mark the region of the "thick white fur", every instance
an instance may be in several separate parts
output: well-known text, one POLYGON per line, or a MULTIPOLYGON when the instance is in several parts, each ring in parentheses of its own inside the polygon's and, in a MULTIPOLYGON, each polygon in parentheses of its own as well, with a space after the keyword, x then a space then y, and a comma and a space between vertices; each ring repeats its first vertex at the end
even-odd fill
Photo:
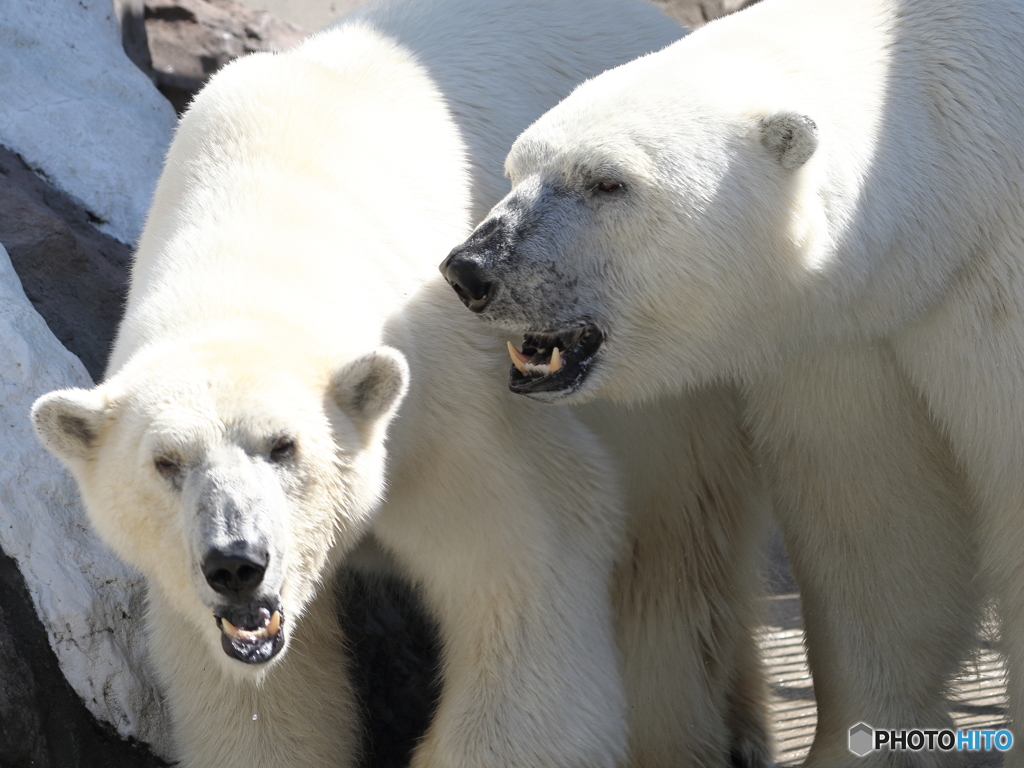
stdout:
POLYGON ((738 395, 728 387, 709 387, 625 408, 602 402, 580 407, 586 419, 610 447, 624 479, 628 514, 626 532, 616 570, 613 591, 617 633, 627 697, 630 744, 628 765, 638 768, 672 768, 676 766, 769 766, 772 761, 764 709, 765 683, 753 632, 761 619, 755 599, 760 594, 758 572, 769 503, 741 426, 742 417, 738 395))
MULTIPOLYGON (((423 0, 375 5, 287 54, 250 56, 225 68, 198 97, 179 126, 137 255, 127 310, 105 381, 94 390, 53 393, 34 409, 41 437, 75 472, 93 521, 107 542, 149 577, 152 649, 170 699, 183 766, 349 766, 355 761, 356 725, 330 579, 339 560, 369 528, 421 587, 444 641, 443 692, 435 720, 412 761, 416 767, 616 766, 626 750, 625 712, 608 598, 613 562, 621 553, 622 516, 610 461, 573 412, 538 406, 501 390, 508 365, 495 336, 466 315, 435 270, 442 254, 469 231, 471 211, 484 211, 500 194, 500 158, 514 135, 582 78, 674 39, 679 31, 652 9, 626 0, 559 0, 538 5, 514 0, 423 0), (202 573, 202 507, 168 485, 153 461, 170 452, 193 477, 214 478, 218 497, 271 506, 265 525, 278 548, 266 578, 280 584, 289 642, 284 652, 263 667, 244 666, 223 654, 202 573), (295 465, 272 466, 269 450, 282 432, 297 438, 295 465)), ((633 470, 629 502, 648 517, 635 523, 616 592, 631 699, 644 717, 633 718, 635 765, 722 764, 731 750, 753 762, 765 759, 759 671, 750 647, 752 575, 761 498, 731 398, 678 401, 635 417, 593 415, 633 470), (628 446, 667 414, 692 432, 692 471, 639 458, 628 446)))
MULTIPOLYGON (((558 254, 564 275, 581 286, 576 296, 609 335, 587 392, 628 401, 728 377, 747 389, 751 426, 776 490, 775 504, 804 598, 808 645, 819 705, 819 730, 808 761, 814 765, 866 764, 845 751, 846 729, 862 719, 878 727, 917 727, 949 723, 940 692, 967 644, 978 612, 977 560, 999 607, 1013 721, 1024 724, 1024 388, 1024 128, 1024 6, 1015 0, 768 0, 708 25, 678 44, 588 82, 521 136, 508 158, 515 191, 496 213, 530 218, 554 186, 577 186, 569 207, 586 198, 580 178, 609 178, 625 184, 624 193, 576 216, 575 242, 558 254), (795 115, 810 118, 786 155, 786 139, 775 128, 795 115)), ((942 754, 921 752, 898 760, 934 765, 942 754)), ((549 241, 539 234, 531 246, 540 252, 549 241)), ((557 242, 569 241, 563 216, 557 242)), ((1021 766, 1017 748, 1006 759, 1021 766)))

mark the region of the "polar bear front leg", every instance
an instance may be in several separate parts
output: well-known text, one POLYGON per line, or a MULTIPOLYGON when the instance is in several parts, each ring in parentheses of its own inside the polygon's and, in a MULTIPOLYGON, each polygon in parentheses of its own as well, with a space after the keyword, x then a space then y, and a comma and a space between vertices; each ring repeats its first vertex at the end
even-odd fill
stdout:
POLYGON ((578 409, 613 451, 623 476, 628 521, 623 550, 616 571, 613 593, 627 699, 630 734, 629 764, 638 768, 670 768, 729 765, 747 768, 772 764, 765 709, 766 683, 754 637, 760 582, 758 567, 769 506, 766 491, 740 426, 742 416, 738 393, 722 385, 643 402, 629 409, 601 402, 578 409))
POLYGON ((987 253, 981 253, 939 305, 919 322, 903 330, 894 340, 900 361, 925 396, 942 427, 947 431, 979 502, 978 526, 984 582, 997 605, 1000 623, 1000 648, 1006 657, 1008 713, 1016 743, 1005 755, 1005 766, 1024 767, 1024 596, 1024 374, 1024 275, 1021 270, 1024 236, 1006 231, 987 253))
MULTIPOLYGON (((412 768, 612 768, 621 764, 625 743, 624 700, 613 643, 606 589, 590 590, 582 582, 569 583, 547 566, 535 564, 543 573, 513 574, 503 590, 492 582, 473 594, 463 594, 462 606, 438 613, 444 645, 443 688, 435 718, 413 759, 412 768)), ((481 574, 465 574, 468 581, 481 580, 481 574)), ((594 574, 594 582, 603 584, 599 574, 594 574)))
POLYGON ((150 591, 147 627, 154 661, 170 705, 179 764, 185 768, 351 768, 356 765, 359 742, 357 712, 347 673, 343 639, 337 619, 336 601, 330 580, 293 629, 286 655, 274 664, 258 682, 247 676, 226 674, 222 660, 211 658, 208 643, 153 587, 150 591))
MULTIPOLYGON (((979 612, 972 504, 949 446, 931 420, 925 404, 898 368, 891 348, 879 344, 845 346, 787 365, 749 387, 749 410, 753 433, 774 490, 774 508, 801 593, 808 654, 818 706, 818 725, 807 766, 859 766, 890 764, 894 755, 881 750, 861 759, 847 751, 848 728, 862 721, 878 728, 949 728, 951 723, 942 693, 971 643, 979 612)), ((899 753, 906 765, 939 765, 956 757, 952 752, 899 753)))
MULTIPOLYGON (((595 439, 560 410, 516 400, 499 393, 474 415, 471 432, 427 425, 430 444, 411 452, 414 459, 396 459, 397 470, 374 532, 412 579, 421 585, 427 606, 438 623, 443 648, 441 697, 432 723, 412 761, 413 768, 612 768, 622 762, 626 744, 625 708, 611 616, 610 581, 621 530, 621 512, 609 462, 591 461, 595 439), (528 424, 532 438, 523 444, 513 439, 528 424), (485 436, 485 442, 468 440, 466 434, 485 436)), ((439 409, 438 416, 449 421, 456 407, 439 409)), ((462 392, 463 410, 474 405, 462 392)))

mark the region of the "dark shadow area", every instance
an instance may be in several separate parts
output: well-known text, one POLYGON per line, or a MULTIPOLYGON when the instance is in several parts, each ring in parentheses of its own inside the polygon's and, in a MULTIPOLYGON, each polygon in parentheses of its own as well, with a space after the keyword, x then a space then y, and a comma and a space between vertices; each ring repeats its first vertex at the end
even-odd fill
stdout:
POLYGON ((772 685, 771 690, 772 694, 780 699, 791 701, 805 701, 814 702, 815 698, 812 686, 800 687, 791 687, 779 685, 772 685))
POLYGON ((47 184, 18 156, 0 146, 0 241, 6 248, 27 296, 60 342, 79 357, 94 380, 102 375, 118 323, 122 314, 131 255, 129 247, 96 229, 87 211, 71 198, 47 184))
POLYGON ((782 536, 778 529, 772 525, 766 545, 764 563, 762 567, 762 576, 766 593, 771 596, 795 594, 798 590, 791 572, 782 536))
POLYGON ((416 590, 406 580, 393 576, 370 575, 349 571, 342 573, 339 583, 343 616, 342 622, 352 656, 351 678, 360 703, 363 719, 363 768, 402 768, 409 763, 412 751, 431 721, 440 691, 439 664, 439 644, 436 625, 426 614, 416 590))
POLYGON ((45 629, 37 616, 23 577, 14 561, 0 550, 0 768, 159 768, 168 765, 154 756, 144 744, 122 740, 111 727, 98 721, 89 711, 65 679, 49 643, 45 629))

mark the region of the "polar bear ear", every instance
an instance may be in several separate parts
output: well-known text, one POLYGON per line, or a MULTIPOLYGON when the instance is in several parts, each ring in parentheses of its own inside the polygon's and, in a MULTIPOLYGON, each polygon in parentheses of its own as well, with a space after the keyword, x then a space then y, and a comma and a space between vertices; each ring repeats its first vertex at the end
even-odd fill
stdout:
POLYGON ((87 459, 96 443, 105 409, 102 398, 95 390, 67 389, 52 392, 39 398, 32 407, 31 416, 35 430, 46 449, 56 456, 66 461, 87 459))
POLYGON ((337 404, 353 421, 361 429, 370 428, 381 420, 390 418, 402 400, 408 388, 409 370, 405 357, 395 349, 388 347, 381 347, 374 352, 347 362, 331 376, 331 392, 337 404))
POLYGON ((807 116, 796 113, 784 112, 760 118, 759 123, 762 144, 778 161, 786 170, 792 170, 801 166, 813 155, 818 143, 818 131, 815 122, 807 116))

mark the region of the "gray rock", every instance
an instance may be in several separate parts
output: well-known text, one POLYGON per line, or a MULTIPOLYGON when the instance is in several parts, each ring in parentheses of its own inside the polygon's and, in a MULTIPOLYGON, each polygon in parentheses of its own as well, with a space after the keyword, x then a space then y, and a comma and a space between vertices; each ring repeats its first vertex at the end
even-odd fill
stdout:
POLYGON ((117 240, 98 231, 92 224, 88 212, 67 195, 55 190, 32 172, 21 158, 0 146, 0 240, 6 247, 28 297, 62 344, 79 357, 94 380, 101 377, 122 310, 131 255, 129 248, 117 240))
MULTIPOLYGON (((32 402, 43 393, 72 386, 91 386, 92 381, 79 360, 61 345, 28 300, 4 248, 0 245, 0 455, 0 549, 16 562, 64 676, 94 716, 112 725, 122 737, 145 740, 167 753, 167 720, 145 659, 145 637, 142 629, 143 585, 140 577, 118 561, 90 530, 72 478, 36 441, 28 415, 32 402)), ((17 678, 27 680, 23 669, 15 671, 17 678)), ((30 719, 22 727, 31 728, 30 719)))
POLYGON ((0 551, 0 766, 12 768, 161 768, 167 765, 157 758, 140 742, 122 739, 110 726, 98 720, 87 710, 79 696, 65 680, 16 562, 0 551))
POLYGON ((754 4, 758 0, 653 0, 655 4, 660 6, 671 16, 688 28, 695 28, 715 19, 743 9, 754 4))
POLYGON ((129 244, 138 236, 175 122, 173 111, 123 52, 118 27, 110 0, 35 0, 28 2, 4 0, 0 14, 0 105, 0 143, 18 153, 34 169, 54 185, 83 203, 100 229, 129 244))

